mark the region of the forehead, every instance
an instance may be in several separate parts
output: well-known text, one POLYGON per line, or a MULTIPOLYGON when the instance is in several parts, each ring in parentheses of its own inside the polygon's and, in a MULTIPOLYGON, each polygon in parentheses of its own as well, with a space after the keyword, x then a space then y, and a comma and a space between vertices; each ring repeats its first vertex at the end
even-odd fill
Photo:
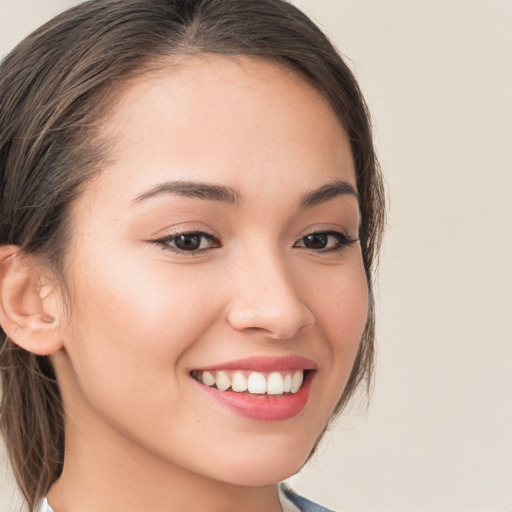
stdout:
POLYGON ((341 123, 323 95, 298 72, 284 65, 250 57, 238 56, 229 57, 211 54, 169 60, 169 65, 162 65, 155 71, 144 73, 140 79, 121 89, 110 117, 104 127, 116 137, 134 128, 140 131, 161 125, 154 114, 165 109, 173 118, 163 119, 167 130, 171 129, 171 122, 175 127, 175 135, 189 127, 200 133, 204 130, 192 123, 200 119, 205 131, 212 128, 211 122, 217 120, 216 129, 223 130, 244 128, 244 134, 264 123, 268 126, 269 112, 274 111, 273 122, 277 130, 281 121, 288 121, 293 116, 296 123, 298 116, 310 126, 312 131, 321 126, 319 137, 329 132, 335 137, 345 133, 341 123), (222 121, 237 122, 236 126, 222 126, 222 121), (135 119, 138 125, 133 125, 135 119))
POLYGON ((227 57, 209 54, 176 60, 145 74, 120 91, 99 135, 112 142, 107 168, 101 178, 133 189, 133 193, 155 182, 171 178, 217 182, 227 180, 231 186, 241 189, 254 190, 266 183, 277 183, 280 178, 289 180, 292 175, 300 185, 303 181, 310 188, 330 180, 342 178, 356 185, 350 145, 343 126, 326 99, 297 72, 283 65, 247 57, 227 57))

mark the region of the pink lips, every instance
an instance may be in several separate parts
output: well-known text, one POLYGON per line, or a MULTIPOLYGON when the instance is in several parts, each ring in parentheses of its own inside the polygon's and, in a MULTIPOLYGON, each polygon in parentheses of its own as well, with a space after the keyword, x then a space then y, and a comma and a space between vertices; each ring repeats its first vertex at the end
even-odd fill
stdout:
MULTIPOLYGON (((195 381, 200 388, 206 395, 240 415, 254 420, 267 421, 277 421, 289 419, 302 411, 306 405, 310 394, 311 384, 315 375, 315 371, 306 371, 304 381, 300 389, 295 394, 277 395, 257 395, 246 393, 239 393, 231 391, 222 391, 195 381)), ((263 357, 253 357, 200 368, 196 371, 235 370, 242 370, 262 372, 268 372, 290 370, 315 370, 317 366, 314 361, 297 356, 288 356, 279 358, 263 357)))
POLYGON ((249 370, 262 372, 266 372, 288 370, 298 369, 307 370, 313 370, 318 367, 314 361, 298 356, 286 356, 277 358, 271 357, 254 357, 237 360, 210 366, 201 367, 197 369, 201 371, 226 370, 249 370))

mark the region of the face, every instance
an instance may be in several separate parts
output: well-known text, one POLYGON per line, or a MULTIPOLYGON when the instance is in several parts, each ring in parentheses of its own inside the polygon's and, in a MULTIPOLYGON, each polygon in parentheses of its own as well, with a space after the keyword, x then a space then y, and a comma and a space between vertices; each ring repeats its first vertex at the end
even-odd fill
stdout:
POLYGON ((97 450, 96 457, 111 457, 118 451, 142 465, 156 462, 180 472, 240 485, 262 485, 278 481, 299 470, 325 427, 341 395, 353 365, 367 318, 367 285, 358 238, 359 212, 353 160, 347 135, 326 100, 298 75, 274 64, 249 59, 209 56, 186 59, 180 66, 147 75, 123 94, 102 133, 115 141, 107 164, 75 203, 72 212, 73 237, 69 252, 70 315, 62 330, 63 348, 54 358, 68 416, 68 452, 87 438, 91 451, 100 438, 110 449, 97 450))

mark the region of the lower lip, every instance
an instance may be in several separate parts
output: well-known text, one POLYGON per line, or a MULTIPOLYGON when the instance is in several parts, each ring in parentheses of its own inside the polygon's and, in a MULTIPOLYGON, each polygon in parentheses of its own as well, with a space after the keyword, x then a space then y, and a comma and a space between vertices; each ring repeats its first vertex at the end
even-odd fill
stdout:
POLYGON ((207 386, 197 381, 195 381, 201 388, 202 391, 219 403, 229 408, 240 415, 254 420, 267 421, 279 421, 288 419, 300 413, 305 407, 309 397, 314 372, 307 372, 302 387, 295 394, 281 395, 257 395, 227 391, 220 391, 212 387, 207 386))

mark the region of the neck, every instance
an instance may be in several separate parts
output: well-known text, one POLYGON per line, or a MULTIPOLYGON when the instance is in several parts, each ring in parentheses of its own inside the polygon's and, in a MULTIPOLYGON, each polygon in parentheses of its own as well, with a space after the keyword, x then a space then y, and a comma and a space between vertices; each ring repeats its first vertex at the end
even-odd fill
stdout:
POLYGON ((236 485, 209 478, 185 469, 139 447, 121 436, 107 425, 87 425, 87 432, 80 432, 80 429, 68 422, 66 433, 66 446, 64 467, 61 476, 48 492, 48 500, 55 512, 110 512, 117 509, 126 512, 139 512, 145 510, 168 512, 191 510, 198 512, 275 512, 281 512, 277 485, 273 484, 253 487, 236 485))

